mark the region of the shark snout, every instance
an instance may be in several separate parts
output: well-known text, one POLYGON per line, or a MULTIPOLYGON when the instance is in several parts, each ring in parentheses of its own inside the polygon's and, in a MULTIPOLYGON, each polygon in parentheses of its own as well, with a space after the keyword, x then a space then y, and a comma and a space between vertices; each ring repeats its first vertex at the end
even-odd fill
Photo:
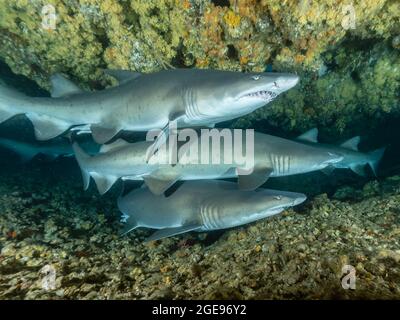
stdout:
POLYGON ((271 88, 271 90, 275 91, 277 94, 282 93, 296 86, 299 81, 299 76, 295 75, 297 74, 282 73, 277 76, 276 77, 271 88))
POLYGON ((299 193, 283 191, 269 190, 269 194, 273 196, 274 200, 278 201, 277 208, 285 209, 298 205, 302 203, 307 199, 306 195, 299 193))
POLYGON ((294 206, 298 205, 302 203, 307 199, 306 195, 302 194, 297 194, 297 196, 293 201, 292 207, 293 206, 294 206))
POLYGON ((299 81, 299 76, 298 76, 294 74, 288 74, 284 76, 278 82, 278 86, 282 87, 285 91, 290 89, 297 85, 297 84, 299 81))

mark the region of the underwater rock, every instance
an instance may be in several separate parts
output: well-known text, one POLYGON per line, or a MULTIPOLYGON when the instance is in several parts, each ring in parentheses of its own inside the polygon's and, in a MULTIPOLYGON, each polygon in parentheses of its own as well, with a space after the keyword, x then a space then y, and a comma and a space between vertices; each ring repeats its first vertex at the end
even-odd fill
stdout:
MULTIPOLYGON (((348 137, 355 133, 364 134, 379 127, 386 119, 400 116, 400 100, 398 94, 400 90, 400 53, 384 44, 379 42, 367 49, 357 47, 357 41, 344 44, 340 48, 324 53, 325 64, 331 66, 324 76, 318 77, 312 74, 305 75, 297 86, 278 99, 268 108, 262 108, 250 114, 235 121, 234 126, 244 127, 257 125, 257 121, 268 119, 269 124, 280 128, 285 131, 291 131, 295 130, 302 133, 314 126, 321 128, 325 134, 334 137, 343 135, 348 137)), ((368 41, 362 45, 368 45, 368 41)))
POLYGON ((163 299, 193 299, 216 298, 265 299, 334 298, 348 299, 367 298, 371 299, 396 298, 400 296, 399 275, 400 248, 399 235, 400 177, 396 176, 355 188, 339 201, 324 194, 313 198, 296 212, 289 208, 283 215, 216 234, 190 234, 166 239, 145 245, 141 242, 151 232, 138 230, 125 237, 119 237, 119 215, 114 196, 97 197, 94 188, 82 195, 78 169, 64 160, 53 164, 53 174, 57 179, 47 174, 47 167, 43 166, 36 170, 29 168, 6 167, 0 174, 0 288, 0 299, 163 299), (352 265, 356 270, 356 290, 344 290, 341 283, 343 265, 352 265), (46 207, 38 201, 26 206, 20 200, 47 190, 51 193, 46 207), (54 271, 54 282, 42 282, 47 278, 40 273, 47 268, 54 271), (20 239, 20 232, 28 226, 33 230, 20 239), (7 237, 8 230, 15 230, 17 237, 7 237), (100 219, 105 214, 108 219, 100 219), (47 212, 44 208, 53 208, 47 212))
POLYGON ((368 0, 349 5, 331 0, 317 2, 306 0, 295 2, 240 0, 231 0, 229 5, 221 6, 217 1, 197 0, 148 0, 122 1, 100 0, 77 0, 53 3, 56 16, 54 28, 44 28, 43 24, 49 16, 43 9, 50 2, 42 1, 10 0, 3 3, 0 13, 0 40, 2 44, 0 54, 15 71, 26 75, 44 84, 47 75, 56 71, 67 71, 83 81, 95 80, 98 76, 94 71, 100 67, 131 69, 146 72, 155 71, 167 65, 179 63, 190 66, 224 69, 240 69, 263 70, 268 61, 292 67, 303 67, 308 70, 318 70, 321 62, 321 54, 340 43, 350 35, 362 39, 388 39, 397 35, 400 12, 399 3, 391 0, 368 0))

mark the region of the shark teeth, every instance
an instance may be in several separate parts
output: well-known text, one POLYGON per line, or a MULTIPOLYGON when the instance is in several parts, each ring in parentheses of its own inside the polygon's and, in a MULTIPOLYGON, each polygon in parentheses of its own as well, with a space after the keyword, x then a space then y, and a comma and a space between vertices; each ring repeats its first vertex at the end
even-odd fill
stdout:
POLYGON ((262 90, 263 91, 259 91, 251 93, 250 93, 244 96, 245 97, 251 97, 260 98, 264 100, 270 100, 274 99, 277 95, 276 93, 270 91, 262 90))

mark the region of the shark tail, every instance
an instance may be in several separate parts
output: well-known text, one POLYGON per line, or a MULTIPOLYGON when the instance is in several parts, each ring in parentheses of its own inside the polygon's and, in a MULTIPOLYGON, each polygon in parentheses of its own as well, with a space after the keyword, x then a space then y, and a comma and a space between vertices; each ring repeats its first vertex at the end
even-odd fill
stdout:
POLYGON ((370 166, 375 176, 377 176, 377 172, 379 164, 383 156, 386 149, 386 147, 385 147, 369 152, 368 155, 368 163, 370 166))
POLYGON ((0 147, 10 150, 19 155, 20 159, 21 162, 24 163, 28 162, 34 158, 39 153, 38 150, 32 147, 26 146, 28 145, 23 145, 16 141, 11 140, 3 138, 0 138, 0 147))
POLYGON ((71 126, 71 124, 64 120, 58 118, 43 114, 36 109, 32 103, 31 98, 18 91, 3 84, 0 84, 0 123, 1 123, 19 114, 25 114, 33 124, 35 135, 37 140, 48 140, 56 137, 67 131, 71 126))
POLYGON ((87 169, 88 163, 88 161, 91 157, 87 154, 85 152, 78 144, 78 143, 74 142, 72 145, 73 151, 74 149, 75 156, 80 167, 82 175, 84 186, 84 190, 87 190, 89 186, 90 182, 90 175, 87 169))
POLYGON ((19 158, 21 163, 26 163, 30 161, 34 158, 39 154, 38 152, 32 149, 30 150, 24 150, 18 153, 20 158, 19 158))

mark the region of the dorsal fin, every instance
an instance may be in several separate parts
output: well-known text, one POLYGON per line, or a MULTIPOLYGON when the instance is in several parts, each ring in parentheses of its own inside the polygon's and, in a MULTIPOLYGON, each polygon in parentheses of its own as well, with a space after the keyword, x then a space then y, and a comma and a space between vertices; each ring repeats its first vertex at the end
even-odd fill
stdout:
POLYGON ((238 177, 239 189, 244 190, 255 190, 266 182, 270 176, 272 174, 273 170, 272 168, 264 167, 259 167, 255 166, 252 173, 250 174, 241 174, 242 170, 238 168, 238 177))
POLYGON ((83 92, 83 90, 81 89, 71 81, 60 74, 58 73, 53 75, 50 79, 52 85, 51 96, 54 98, 69 96, 74 94, 78 94, 83 92))
POLYGON ((310 130, 297 137, 297 140, 305 141, 310 142, 317 143, 318 141, 318 129, 316 128, 314 128, 310 130))
POLYGON ((357 151, 358 151, 358 146, 360 142, 360 136, 356 136, 346 141, 340 145, 341 147, 352 150, 357 151))
POLYGON ((105 73, 113 77, 118 80, 120 84, 122 84, 129 81, 137 78, 142 75, 141 74, 141 73, 129 71, 127 70, 113 70, 107 69, 103 71, 105 72, 105 73))
POLYGON ((123 147, 128 145, 130 144, 126 141, 122 139, 119 139, 114 142, 109 144, 102 145, 100 149, 100 153, 103 153, 108 152, 115 149, 123 147))

